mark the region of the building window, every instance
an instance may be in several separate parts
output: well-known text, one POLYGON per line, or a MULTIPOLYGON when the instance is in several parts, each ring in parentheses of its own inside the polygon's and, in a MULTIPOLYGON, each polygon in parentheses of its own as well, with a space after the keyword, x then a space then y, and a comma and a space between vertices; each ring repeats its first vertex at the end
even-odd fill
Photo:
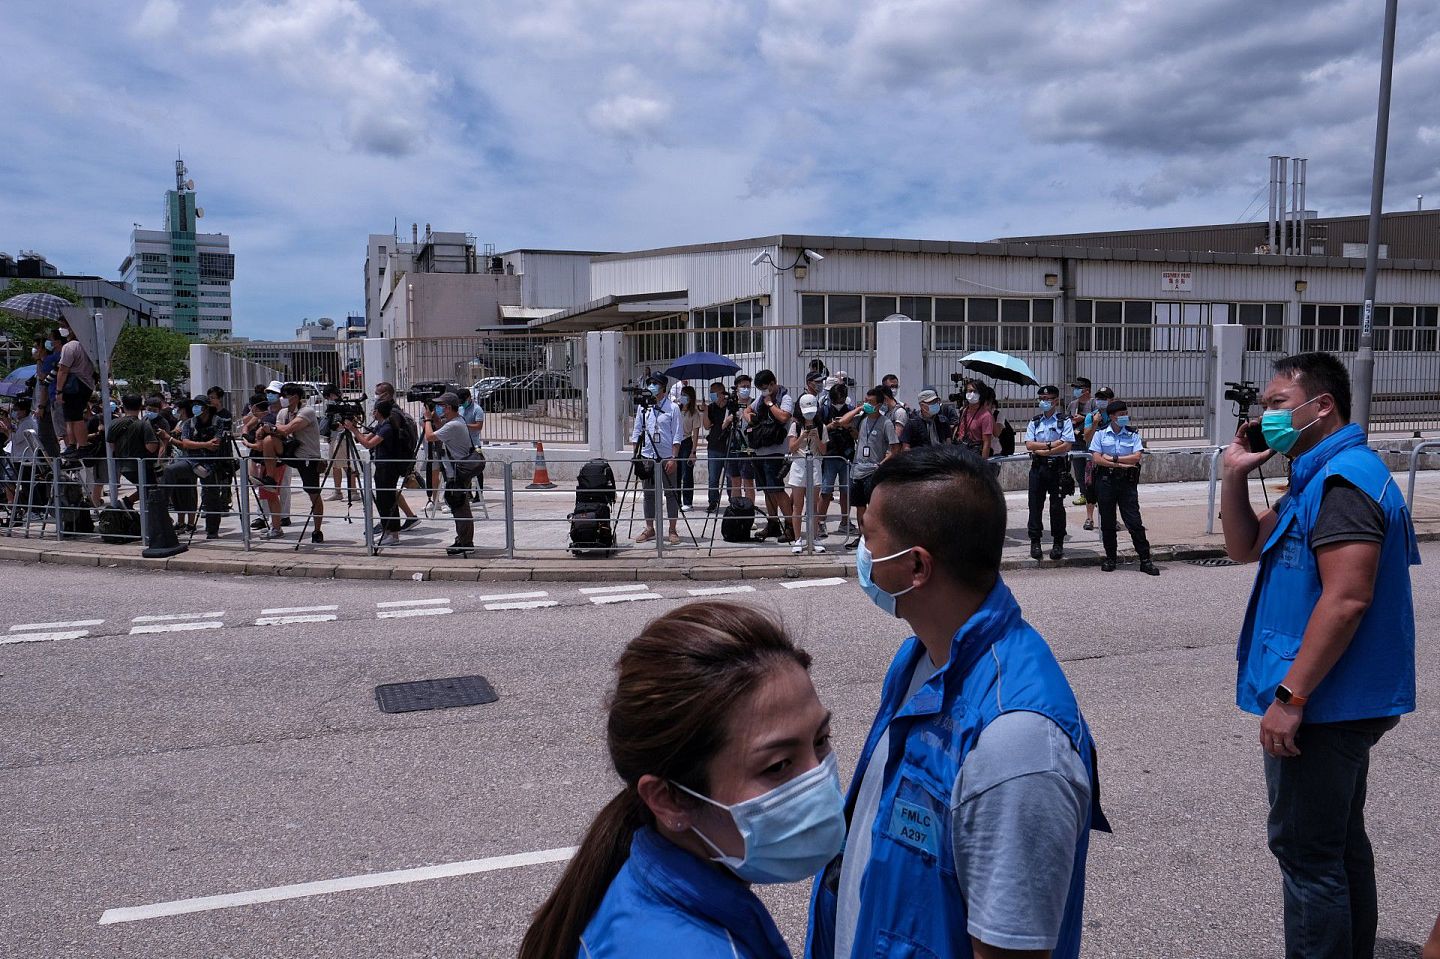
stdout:
POLYGON ((1239 323, 1247 328, 1246 347, 1247 351, 1283 353, 1284 317, 1285 303, 1241 303, 1233 305, 1231 315, 1237 318, 1239 323))
MULTIPOLYGON (((1374 350, 1390 352, 1434 352, 1437 348, 1437 315, 1440 309, 1434 306, 1376 305, 1372 317, 1374 350)), ((1303 304, 1301 310, 1299 351, 1356 352, 1359 348, 1361 309, 1360 305, 1303 304)))
POLYGON ((694 339, 695 349, 729 355, 761 352, 763 345, 763 307, 759 301, 754 299, 693 311, 692 327, 696 332, 694 339))

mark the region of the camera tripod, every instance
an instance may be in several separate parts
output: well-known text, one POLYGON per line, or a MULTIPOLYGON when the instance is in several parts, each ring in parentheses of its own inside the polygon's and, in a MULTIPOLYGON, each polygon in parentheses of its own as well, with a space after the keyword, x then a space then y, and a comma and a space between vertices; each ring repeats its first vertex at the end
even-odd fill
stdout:
MULTIPOLYGON (((354 505, 357 487, 362 468, 361 461, 352 434, 341 425, 331 429, 331 453, 326 465, 327 475, 320 485, 322 496, 326 485, 334 478, 335 470, 339 469, 343 472, 346 483, 345 505, 346 504, 345 522, 354 523, 349 508, 354 505), (336 439, 337 428, 339 435, 336 439)), ((339 481, 335 479, 335 490, 339 493, 339 481)))
MULTIPOLYGON (((647 404, 645 409, 641 412, 642 424, 653 424, 635 440, 625 482, 612 523, 612 541, 625 509, 626 499, 630 499, 630 513, 626 534, 633 540, 633 529, 635 521, 635 501, 642 495, 646 495, 635 465, 643 460, 643 445, 648 439, 652 453, 656 453, 656 459, 648 461, 655 472, 652 482, 661 490, 660 503, 655 506, 656 512, 667 514, 654 516, 657 538, 662 535, 659 530, 659 524, 668 517, 668 494, 670 481, 678 484, 678 462, 675 480, 668 481, 663 473, 665 460, 659 457, 658 415, 652 420, 649 414, 659 404, 647 404)), ((684 523, 687 534, 693 542, 698 542, 686 511, 678 510, 678 519, 684 523)), ((677 484, 674 489, 674 495, 679 496, 679 489, 677 484)))

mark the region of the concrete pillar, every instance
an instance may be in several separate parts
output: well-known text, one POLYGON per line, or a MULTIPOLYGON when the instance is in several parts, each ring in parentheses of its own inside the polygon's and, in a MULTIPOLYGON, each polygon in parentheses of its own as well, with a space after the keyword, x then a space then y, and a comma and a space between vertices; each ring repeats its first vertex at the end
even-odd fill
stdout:
POLYGON ((585 343, 586 375, 586 393, 588 413, 588 446, 592 453, 608 456, 627 449, 629 435, 625 419, 632 407, 620 388, 626 383, 625 369, 626 361, 622 333, 614 331, 593 331, 587 333, 585 343))
MULTIPOLYGON (((912 406, 924 383, 923 323, 903 317, 898 319, 887 319, 876 324, 877 338, 875 380, 877 384, 883 376, 894 373, 899 379, 903 395, 895 398, 912 406)), ((864 389, 873 384, 859 384, 862 394, 864 389)), ((946 390, 936 383, 936 387, 943 394, 946 390)))
POLYGON ((363 340, 362 350, 363 388, 366 395, 373 397, 375 384, 382 382, 395 383, 396 374, 393 344, 391 340, 384 338, 367 338, 363 340))
POLYGON ((193 343, 189 345, 189 387, 191 396, 204 395, 211 386, 217 385, 209 368, 211 348, 205 344, 193 343))
POLYGON ((1224 399, 1227 382, 1237 382, 1242 379, 1247 329, 1238 323, 1215 325, 1212 332, 1214 347, 1212 354, 1210 396, 1206 411, 1208 432, 1214 445, 1228 444, 1234 435, 1235 421, 1232 402, 1224 399))

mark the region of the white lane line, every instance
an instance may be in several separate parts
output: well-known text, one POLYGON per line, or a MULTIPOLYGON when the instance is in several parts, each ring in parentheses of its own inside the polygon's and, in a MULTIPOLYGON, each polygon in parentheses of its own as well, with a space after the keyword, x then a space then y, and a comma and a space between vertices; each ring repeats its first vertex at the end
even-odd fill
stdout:
POLYGON ((259 617, 255 621, 255 626, 277 626, 310 623, 330 622, 337 620, 337 614, 331 613, 323 614, 311 614, 268 616, 259 617))
POLYGON ((207 620, 195 622, 163 623, 158 624, 134 626, 129 630, 130 635, 216 629, 223 627, 224 623, 217 620, 207 620))
POLYGON ((214 612, 183 614, 147 615, 134 617, 131 621, 136 623, 182 621, 210 619, 223 617, 225 613, 221 611, 214 612))
POLYGON ((492 603, 484 605, 486 610, 522 610, 554 607, 560 604, 555 600, 535 600, 533 601, 525 601, 505 603, 492 603))
POLYGON ((329 612, 338 611, 338 605, 322 605, 319 606, 261 609, 261 616, 281 616, 285 615, 329 612))
POLYGON ((733 587, 720 587, 691 589, 687 590, 690 596, 709 596, 755 592, 754 586, 735 586, 733 587))
POLYGON ((448 605, 450 601, 448 598, 436 598, 432 599, 408 600, 381 602, 376 603, 377 608, 383 609, 435 605, 448 605))
POLYGON ((0 645, 30 642, 41 642, 66 640, 82 638, 89 635, 89 631, 84 629, 78 630, 28 633, 0 637, 0 645))
POLYGON ((422 608, 381 610, 377 614, 377 618, 382 619, 405 618, 423 616, 429 616, 444 615, 453 613, 453 609, 449 608, 421 607, 422 608))
POLYGON ((45 630, 70 630, 78 628, 104 624, 104 619, 93 619, 67 622, 39 623, 12 625, 8 628, 10 632, 45 630))
POLYGON ((503 594, 482 595, 476 598, 479 602, 507 601, 515 600, 545 598, 550 594, 546 591, 530 591, 528 592, 522 592, 503 594))
POLYGON ((578 592, 587 595, 633 592, 641 592, 646 591, 650 588, 644 584, 633 584, 630 585, 582 588, 578 592))
POLYGON ((847 581, 843 578, 836 577, 834 578, 829 578, 810 580, 804 580, 792 582, 782 582, 781 587, 788 589, 795 589, 841 585, 847 581))
POLYGON ((129 922, 302 898, 360 889, 376 888, 441 878, 447 878, 568 860, 576 851, 575 846, 495 857, 280 886, 249 891, 164 902, 151 905, 106 909, 99 919, 101 925, 129 922))
POLYGON ((591 596, 590 601, 594 604, 600 605, 636 601, 663 599, 661 595, 653 593, 630 593, 628 594, 591 596))

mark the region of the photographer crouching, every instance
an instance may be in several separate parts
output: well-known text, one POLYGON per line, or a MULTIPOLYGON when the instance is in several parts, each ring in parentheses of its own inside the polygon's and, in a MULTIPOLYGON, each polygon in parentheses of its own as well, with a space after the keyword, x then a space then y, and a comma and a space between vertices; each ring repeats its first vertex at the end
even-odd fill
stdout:
POLYGON ((200 506, 204 513, 206 539, 218 539, 222 516, 229 510, 229 484, 234 475, 233 460, 222 447, 228 444, 229 419, 220 417, 215 407, 204 397, 196 396, 189 405, 191 416, 180 423, 180 436, 169 435, 171 445, 179 451, 163 471, 162 482, 186 532, 193 532, 196 507, 195 483, 198 478, 201 487, 200 506))
POLYGON ((416 438, 392 398, 375 402, 371 427, 362 431, 353 418, 341 419, 340 427, 348 431, 356 442, 371 452, 374 469, 374 496, 381 519, 381 536, 377 546, 394 547, 400 544, 399 506, 401 494, 399 487, 402 481, 414 468, 416 438))
POLYGON ((473 444, 469 428, 460 414, 461 399, 454 393, 444 393, 426 412, 424 434, 426 442, 440 444, 442 459, 441 468, 445 478, 444 497, 455 521, 456 539, 446 551, 448 555, 466 556, 473 548, 474 523, 470 506, 469 487, 477 475, 483 475, 484 456, 473 444))

